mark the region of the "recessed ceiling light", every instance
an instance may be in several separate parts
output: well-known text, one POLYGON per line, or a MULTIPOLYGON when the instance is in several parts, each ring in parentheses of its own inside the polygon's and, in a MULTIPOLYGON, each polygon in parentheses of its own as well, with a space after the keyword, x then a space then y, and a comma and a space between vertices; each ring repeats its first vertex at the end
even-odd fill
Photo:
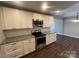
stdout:
POLYGON ((13 4, 21 7, 24 5, 22 1, 13 1, 13 4))
POLYGON ((42 10, 45 11, 47 9, 51 7, 49 7, 47 2, 44 2, 42 5, 42 10))
POLYGON ((21 1, 13 1, 17 3, 21 3, 21 1))
POLYGON ((54 12, 56 13, 60 13, 62 11, 58 10, 56 11, 54 12))
POLYGON ((18 4, 22 4, 22 1, 14 1, 14 3, 18 4))

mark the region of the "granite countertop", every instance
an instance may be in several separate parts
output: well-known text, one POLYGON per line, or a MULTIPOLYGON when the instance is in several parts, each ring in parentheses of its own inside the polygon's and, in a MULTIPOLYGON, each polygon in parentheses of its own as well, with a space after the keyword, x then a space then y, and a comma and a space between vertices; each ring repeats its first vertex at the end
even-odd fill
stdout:
POLYGON ((32 35, 22 35, 20 36, 19 36, 7 38, 2 42, 0 44, 2 44, 0 45, 5 44, 18 41, 26 40, 32 38, 36 38, 32 35))
MULTIPOLYGON (((30 34, 31 35, 24 35, 13 37, 6 38, 3 42, 0 43, 0 45, 1 45, 14 42, 19 41, 26 40, 32 38, 36 38, 34 36, 30 34)), ((48 32, 44 32, 44 34, 48 35, 49 34, 54 34, 56 33, 48 32)))
POLYGON ((44 32, 44 34, 55 34, 55 32, 44 32))

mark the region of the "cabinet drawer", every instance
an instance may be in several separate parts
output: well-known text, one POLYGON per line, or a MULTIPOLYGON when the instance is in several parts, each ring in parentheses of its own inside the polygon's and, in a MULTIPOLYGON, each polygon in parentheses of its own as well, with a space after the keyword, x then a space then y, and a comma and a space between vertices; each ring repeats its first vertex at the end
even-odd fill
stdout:
POLYGON ((56 41, 56 34, 50 34, 46 36, 46 43, 47 45, 56 41))
POLYGON ((30 42, 35 43, 35 38, 31 38, 30 41, 30 42))
POLYGON ((14 51, 18 49, 22 49, 23 47, 23 43, 21 42, 12 42, 14 43, 10 43, 3 46, 6 54, 7 53, 14 51))
POLYGON ((47 36, 52 37, 56 37, 56 35, 54 34, 50 34, 47 36))
POLYGON ((18 50, 11 52, 7 54, 6 55, 7 58, 17 58, 22 56, 23 54, 23 50, 22 49, 18 49, 18 50))
POLYGON ((25 55, 34 51, 35 49, 35 38, 30 38, 32 39, 25 40, 24 43, 24 55, 25 55))
POLYGON ((30 47, 30 52, 33 52, 35 49, 35 38, 32 38, 31 41, 30 46, 29 49, 30 47))

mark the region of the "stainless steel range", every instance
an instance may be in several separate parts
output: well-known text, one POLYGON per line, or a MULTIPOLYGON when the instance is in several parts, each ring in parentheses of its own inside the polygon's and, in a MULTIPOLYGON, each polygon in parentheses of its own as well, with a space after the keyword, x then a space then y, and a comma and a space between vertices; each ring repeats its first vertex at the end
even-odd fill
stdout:
POLYGON ((35 36, 36 42, 36 49, 39 49, 44 47, 45 45, 46 47, 46 34, 45 34, 40 31, 37 30, 31 33, 35 36))

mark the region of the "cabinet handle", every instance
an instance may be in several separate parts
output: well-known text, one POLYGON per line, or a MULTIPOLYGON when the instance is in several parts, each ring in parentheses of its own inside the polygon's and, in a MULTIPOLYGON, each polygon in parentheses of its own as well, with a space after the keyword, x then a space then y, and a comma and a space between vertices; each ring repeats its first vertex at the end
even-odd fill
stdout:
POLYGON ((18 50, 16 49, 18 48, 11 50, 13 51, 18 50))

